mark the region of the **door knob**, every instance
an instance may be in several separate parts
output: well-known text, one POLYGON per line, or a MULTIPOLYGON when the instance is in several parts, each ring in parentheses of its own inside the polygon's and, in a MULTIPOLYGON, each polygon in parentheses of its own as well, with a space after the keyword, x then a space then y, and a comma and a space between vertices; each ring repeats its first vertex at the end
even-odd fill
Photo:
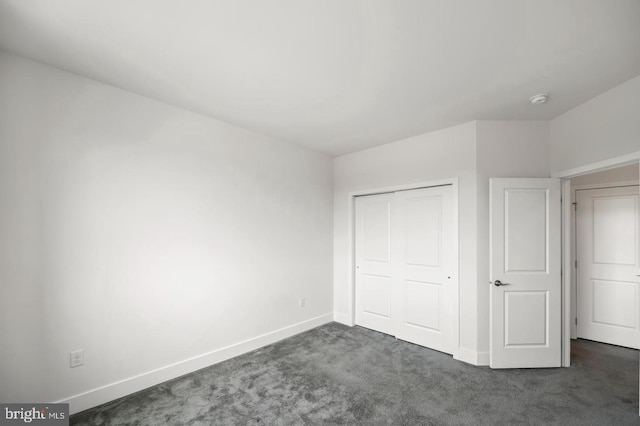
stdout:
POLYGON ((507 283, 503 283, 499 280, 495 280, 492 284, 499 287, 500 286, 505 286, 510 284, 507 283))

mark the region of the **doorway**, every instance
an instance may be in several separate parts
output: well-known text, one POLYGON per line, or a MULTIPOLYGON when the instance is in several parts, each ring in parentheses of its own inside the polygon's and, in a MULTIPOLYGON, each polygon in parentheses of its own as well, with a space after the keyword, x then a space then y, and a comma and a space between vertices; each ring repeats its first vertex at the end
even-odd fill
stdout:
POLYGON ((576 190, 576 227, 576 281, 577 337, 636 349, 640 349, 640 278, 635 275, 638 256, 638 185, 630 185, 576 190))
POLYGON ((638 267, 638 163, 584 175, 571 179, 572 213, 572 260, 574 272, 571 285, 571 339, 581 338, 638 349, 640 348, 640 279, 636 276, 638 267))

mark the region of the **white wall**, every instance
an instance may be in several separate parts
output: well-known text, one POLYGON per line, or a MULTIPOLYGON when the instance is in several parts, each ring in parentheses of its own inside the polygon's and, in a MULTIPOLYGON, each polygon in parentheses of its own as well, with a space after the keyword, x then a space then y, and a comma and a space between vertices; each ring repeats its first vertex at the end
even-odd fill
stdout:
POLYGON ((477 181, 478 233, 478 348, 479 353, 488 355, 490 341, 489 328, 490 314, 489 255, 490 251, 489 236, 489 178, 500 178, 521 177, 526 178, 549 177, 549 123, 540 121, 477 121, 477 181))
POLYGON ((594 98, 550 121, 550 146, 551 172, 556 173, 631 153, 640 152, 640 75, 594 98))
POLYGON ((34 105, 30 105, 34 99, 27 93, 18 96, 10 81, 16 79, 22 71, 8 66, 6 57, 0 55, 0 401, 15 402, 19 400, 45 400, 41 391, 41 378, 43 374, 44 307, 46 302, 42 297, 42 275, 41 252, 42 236, 39 230, 42 212, 40 208, 42 175, 38 169, 39 153, 37 144, 29 142, 41 137, 39 128, 27 117, 37 115, 34 105), (15 122, 24 122, 24 126, 16 127, 15 122))
POLYGON ((216 357, 193 359, 220 350, 257 337, 256 345, 332 320, 332 162, 328 157, 58 70, 0 52, 0 286, 1 402, 52 401, 90 392, 72 400, 72 412, 98 402, 196 368, 216 357), (85 366, 69 369, 69 351, 85 349, 85 366), (139 375, 128 387, 117 383, 109 394, 109 385, 139 375), (306 308, 298 308, 298 297, 306 296, 306 308), (165 368, 164 374, 146 372, 165 368))
POLYGON ((571 179, 571 187, 582 185, 600 185, 612 183, 629 182, 638 181, 638 164, 634 163, 625 166, 609 169, 594 173, 587 174, 575 177, 571 179))
POLYGON ((353 299, 350 293, 351 266, 349 262, 353 248, 350 224, 349 201, 351 192, 408 184, 458 178, 460 206, 459 230, 460 268, 459 274, 460 290, 460 335, 461 357, 471 362, 476 356, 477 339, 476 248, 476 193, 475 148, 476 126, 474 122, 422 135, 363 151, 339 157, 334 160, 334 308, 336 321, 351 323, 350 308, 353 299))

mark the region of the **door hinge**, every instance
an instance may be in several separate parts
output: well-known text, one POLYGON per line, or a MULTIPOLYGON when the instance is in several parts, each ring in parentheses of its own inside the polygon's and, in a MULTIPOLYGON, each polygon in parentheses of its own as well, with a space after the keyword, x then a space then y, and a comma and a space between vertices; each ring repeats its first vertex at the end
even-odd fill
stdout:
POLYGON ((575 324, 577 327, 578 323, 578 319, 579 318, 575 317, 575 324))
POLYGON ((576 268, 577 270, 578 264, 577 260, 576 259, 574 262, 574 268, 576 268))

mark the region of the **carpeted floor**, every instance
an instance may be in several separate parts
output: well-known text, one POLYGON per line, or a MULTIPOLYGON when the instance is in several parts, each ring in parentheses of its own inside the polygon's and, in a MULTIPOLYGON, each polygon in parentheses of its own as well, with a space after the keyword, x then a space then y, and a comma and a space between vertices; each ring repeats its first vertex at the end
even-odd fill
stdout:
POLYGON ((397 340, 389 336, 358 327, 349 328, 334 322, 258 350, 75 415, 71 417, 71 425, 309 425, 322 424, 385 425, 638 425, 638 351, 582 340, 572 341, 572 368, 492 370, 487 367, 476 367, 454 360, 448 355, 397 340))

